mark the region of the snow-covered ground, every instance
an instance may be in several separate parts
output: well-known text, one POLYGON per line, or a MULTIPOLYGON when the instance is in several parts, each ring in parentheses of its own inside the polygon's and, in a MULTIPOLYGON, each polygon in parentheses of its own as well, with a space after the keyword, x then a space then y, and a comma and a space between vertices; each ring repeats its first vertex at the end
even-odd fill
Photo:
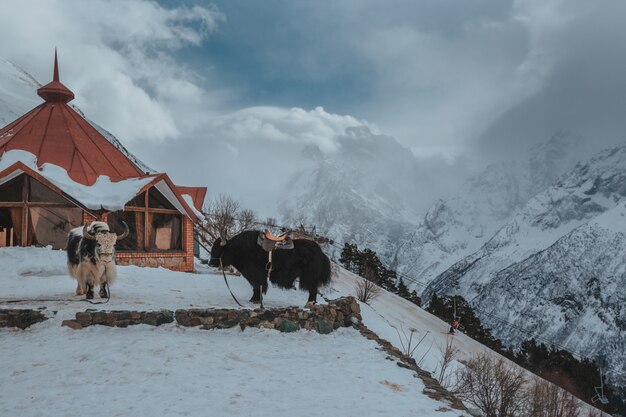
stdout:
MULTIPOLYGON (((77 301, 33 301, 7 304, 7 300, 30 299, 74 300, 75 283, 65 274, 65 252, 30 248, 2 248, 0 252, 0 288, 0 308, 29 308, 45 306, 50 319, 24 331, 0 328, 0 415, 15 416, 131 416, 200 416, 204 415, 279 416, 309 416, 323 413, 338 416, 388 415, 459 416, 460 412, 447 409, 447 404, 424 396, 424 384, 408 370, 397 366, 374 342, 366 339, 353 329, 341 329, 329 335, 306 331, 287 334, 265 329, 206 330, 179 327, 175 324, 153 327, 142 325, 123 329, 95 326, 76 331, 61 326, 61 322, 88 308, 149 310, 185 308, 236 307, 220 276, 208 270, 195 274, 176 273, 163 269, 119 267, 119 276, 108 304, 97 306, 77 301)), ((265 300, 266 307, 305 305, 307 293, 270 288, 265 300)), ((351 275, 342 271, 325 294, 329 299, 352 292, 351 275)), ((229 276, 230 287, 242 302, 251 296, 250 286, 242 278, 229 276)), ((385 320, 364 308, 365 322, 375 330, 385 328, 385 320)))
MULTIPOLYGON (((0 416, 213 416, 308 416, 322 414, 341 416, 462 416, 461 412, 449 409, 448 404, 423 395, 424 383, 410 371, 396 365, 376 343, 363 337, 355 329, 347 328, 325 335, 303 330, 291 334, 265 329, 204 330, 180 327, 174 323, 157 327, 144 325, 121 328, 94 326, 79 330, 62 327, 61 322, 88 308, 149 311, 184 308, 237 308, 220 275, 205 267, 199 267, 196 274, 179 273, 160 268, 118 267, 118 279, 111 289, 112 298, 107 305, 90 305, 74 295, 75 285, 65 271, 65 252, 39 248, 0 248, 0 308, 44 308, 49 319, 26 330, 0 329, 0 416), (31 300, 17 303, 7 301, 31 300)), ((447 335, 447 324, 400 297, 384 291, 369 305, 361 304, 363 320, 369 328, 401 349, 413 328, 413 344, 424 338, 412 354, 421 368, 439 378, 443 347, 449 342, 459 351, 443 381, 452 384, 452 374, 462 360, 484 351, 498 355, 461 333, 447 335)), ((270 288, 264 301, 267 308, 306 304, 307 292, 270 288)), ((323 289, 323 296, 330 299, 353 294, 358 277, 340 268, 330 287, 323 289)), ((230 287, 243 304, 255 307, 246 301, 251 295, 250 285, 242 277, 228 276, 230 287)))

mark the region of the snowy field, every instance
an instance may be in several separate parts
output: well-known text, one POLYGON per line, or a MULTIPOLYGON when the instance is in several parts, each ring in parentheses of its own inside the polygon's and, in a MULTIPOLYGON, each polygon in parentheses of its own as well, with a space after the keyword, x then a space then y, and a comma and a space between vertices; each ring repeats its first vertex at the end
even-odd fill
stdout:
MULTIPOLYGON (((176 273, 163 269, 120 267, 118 280, 111 290, 112 300, 102 307, 74 301, 75 282, 66 275, 65 252, 30 248, 2 248, 0 252, 0 308, 44 308, 50 319, 27 330, 0 329, 0 367, 3 375, 0 385, 0 416, 308 416, 322 414, 341 416, 460 416, 460 412, 447 409, 446 404, 429 398, 422 393, 424 385, 411 371, 399 367, 372 341, 365 339, 354 329, 341 329, 327 336, 307 331, 286 334, 274 330, 254 329, 205 330, 180 327, 174 324, 155 327, 141 325, 123 329, 95 326, 76 331, 61 326, 61 322, 88 308, 149 310, 185 308, 237 308, 220 276, 207 269, 195 274, 176 273), (6 302, 19 299, 52 299, 60 301, 6 302)), ((445 340, 445 324, 395 296, 384 294, 372 308, 362 305, 365 324, 398 346, 398 335, 392 326, 413 327, 430 334, 424 342, 433 346, 423 361, 424 369, 438 365, 437 344, 445 340)), ((304 306, 307 293, 270 288, 265 300, 266 307, 304 306)), ((342 270, 323 294, 330 299, 353 293, 354 276, 342 270)), ((229 284, 244 306, 252 292, 243 278, 229 276, 229 284)), ((454 340, 463 343, 462 335, 454 340)))

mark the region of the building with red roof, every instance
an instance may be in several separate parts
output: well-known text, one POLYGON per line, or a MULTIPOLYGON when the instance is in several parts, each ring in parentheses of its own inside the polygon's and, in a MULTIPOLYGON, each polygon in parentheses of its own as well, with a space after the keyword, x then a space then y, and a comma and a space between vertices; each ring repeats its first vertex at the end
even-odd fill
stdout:
POLYGON ((175 186, 166 173, 155 173, 133 158, 117 143, 111 141, 69 104, 75 94, 59 81, 58 60, 55 52, 53 81, 36 91, 44 102, 19 118, 0 129, 0 246, 50 246, 64 249, 67 233, 73 228, 94 220, 107 220, 112 230, 123 231, 125 222, 130 228, 130 236, 118 243, 117 263, 122 265, 161 266, 176 270, 192 271, 194 266, 194 225, 202 219, 201 211, 207 188, 175 186))

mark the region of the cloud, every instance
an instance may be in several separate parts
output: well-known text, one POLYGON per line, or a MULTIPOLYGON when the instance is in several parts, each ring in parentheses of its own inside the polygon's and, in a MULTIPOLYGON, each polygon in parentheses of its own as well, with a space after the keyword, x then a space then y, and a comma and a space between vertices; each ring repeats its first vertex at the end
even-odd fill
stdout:
POLYGON ((221 193, 231 195, 248 207, 252 207, 265 216, 276 216, 276 203, 281 200, 286 186, 294 174, 317 162, 321 158, 329 158, 346 152, 341 152, 353 128, 376 132, 376 127, 350 116, 330 113, 320 107, 310 110, 300 108, 252 107, 210 118, 200 131, 190 134, 183 142, 166 141, 157 146, 144 149, 141 154, 148 164, 170 172, 177 172, 177 181, 193 185, 206 184, 209 188, 209 199, 221 193))
POLYGON ((189 46, 198 46, 217 30, 226 17, 214 6, 203 6, 165 8, 154 2, 140 0, 128 1, 105 1, 55 0, 43 2, 27 0, 23 1, 3 2, 0 18, 0 48, 8 59, 26 70, 45 84, 51 79, 53 49, 59 47, 61 81, 76 93, 76 103, 92 119, 111 130, 126 141, 159 141, 178 138, 184 135, 185 125, 198 125, 200 110, 209 112, 220 97, 219 89, 209 95, 198 74, 174 58, 174 52, 189 46))
POLYGON ((584 0, 491 0, 435 2, 397 1, 393 7, 375 0, 328 2, 236 2, 215 0, 215 5, 166 7, 150 0, 5 1, 0 19, 0 49, 3 55, 45 83, 51 79, 52 49, 59 46, 61 80, 76 93, 75 103, 94 121, 111 131, 132 151, 156 169, 168 171, 182 182, 209 186, 272 212, 279 188, 298 165, 310 163, 311 155, 331 156, 344 150, 346 133, 356 127, 392 136, 413 152, 423 166, 436 173, 444 165, 446 173, 432 176, 432 199, 464 180, 470 166, 479 168, 464 155, 474 150, 501 149, 510 152, 515 144, 549 139, 555 131, 568 130, 591 141, 625 131, 624 110, 626 59, 621 50, 626 29, 622 23, 626 3, 604 0, 591 4, 584 0), (269 161, 280 168, 265 171, 261 161, 269 161))
MULTIPOLYGON (((228 53, 214 55, 226 62, 236 84, 246 86, 247 101, 256 104, 283 104, 287 106, 314 107, 320 105, 334 113, 350 114, 377 124, 382 131, 395 137, 418 155, 440 154, 453 159, 476 146, 484 134, 508 112, 544 93, 554 91, 555 84, 565 84, 572 90, 583 88, 592 96, 606 95, 619 100, 620 92, 605 91, 601 74, 609 70, 614 83, 624 84, 622 66, 607 65, 623 54, 619 42, 626 34, 626 27, 618 21, 624 16, 624 2, 601 0, 593 4, 584 0, 494 0, 431 2, 395 1, 393 7, 375 0, 345 1, 330 4, 323 2, 255 2, 233 5, 228 0, 215 0, 238 26, 221 46, 228 47, 228 53), (573 62, 584 63, 585 73, 575 79, 566 71, 573 62)), ((593 124, 604 123, 606 116, 590 107, 586 113, 575 111, 576 116, 561 120, 558 130, 585 119, 593 124)), ((530 139, 535 134, 546 140, 555 132, 550 123, 543 122, 541 133, 531 129, 538 120, 529 120, 525 130, 522 122, 511 127, 530 139)), ((563 94, 558 105, 566 109, 577 104, 563 94)), ((505 133, 499 140, 503 145, 510 141, 505 133)))
POLYGON ((293 143, 305 146, 314 146, 325 152, 334 152, 338 150, 340 145, 337 139, 341 136, 345 135, 348 128, 365 126, 377 132, 375 127, 364 121, 360 121, 350 115, 340 115, 328 113, 321 106, 309 111, 299 108, 288 109, 276 107, 251 107, 218 117, 210 122, 210 136, 217 141, 225 143, 255 141, 264 141, 280 143, 293 143))

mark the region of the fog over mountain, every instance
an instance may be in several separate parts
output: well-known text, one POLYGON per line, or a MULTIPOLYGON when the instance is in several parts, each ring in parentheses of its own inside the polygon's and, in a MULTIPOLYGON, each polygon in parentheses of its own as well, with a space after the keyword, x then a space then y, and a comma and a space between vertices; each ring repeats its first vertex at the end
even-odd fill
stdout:
MULTIPOLYGON (((141 156, 147 165, 170 172, 183 183, 209 184, 209 198, 226 192, 264 216, 278 216, 286 185, 309 161, 302 157, 305 148, 314 146, 333 160, 341 160, 339 143, 349 127, 366 127, 380 137, 390 137, 415 157, 421 175, 414 179, 419 200, 409 197, 402 204, 423 215, 434 202, 452 193, 490 164, 512 159, 563 131, 583 141, 578 159, 584 160, 608 145, 625 140, 626 58, 622 52, 624 3, 608 0, 592 3, 582 0, 482 0, 478 2, 396 2, 393 7, 371 0, 333 4, 310 2, 232 2, 220 0, 209 3, 90 1, 41 1, 4 1, 0 22, 2 57, 44 83, 50 79, 53 49, 58 46, 62 79, 76 94, 75 104, 91 119, 119 138, 130 151, 141 156), (280 172, 264 170, 261 181, 249 181, 258 177, 258 161, 280 161, 280 172)), ((35 95, 29 103, 8 100, 24 111, 39 100, 35 95)))

